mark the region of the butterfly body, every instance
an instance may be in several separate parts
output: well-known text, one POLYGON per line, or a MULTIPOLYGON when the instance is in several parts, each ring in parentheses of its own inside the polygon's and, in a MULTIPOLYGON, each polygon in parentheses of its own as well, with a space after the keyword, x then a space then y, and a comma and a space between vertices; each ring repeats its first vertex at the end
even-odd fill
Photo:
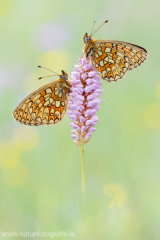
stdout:
POLYGON ((114 81, 116 81, 122 78, 123 78, 127 71, 137 67, 146 60, 147 56, 147 50, 139 46, 129 43, 120 41, 108 40, 96 40, 91 36, 86 33, 83 38, 84 45, 83 50, 86 59, 88 62, 88 57, 91 57, 91 61, 93 66, 95 70, 101 77, 103 79, 109 82, 114 81))
POLYGON ((32 93, 23 100, 15 110, 13 113, 13 117, 14 117, 16 121, 26 125, 32 126, 47 125, 53 125, 61 121, 65 114, 68 106, 68 95, 71 91, 71 85, 68 80, 68 75, 63 71, 61 72, 64 74, 60 75, 59 74, 60 78, 59 79, 48 84, 40 88, 32 93))

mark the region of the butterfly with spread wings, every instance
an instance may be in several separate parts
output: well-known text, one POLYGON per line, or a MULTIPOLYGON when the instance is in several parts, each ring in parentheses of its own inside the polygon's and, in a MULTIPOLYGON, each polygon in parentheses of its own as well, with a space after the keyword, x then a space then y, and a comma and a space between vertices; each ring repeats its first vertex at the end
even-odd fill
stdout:
MULTIPOLYGON (((97 40, 93 39, 92 34, 89 35, 86 33, 83 38, 83 41, 85 45, 83 48, 83 53, 88 63, 88 57, 91 57, 91 61, 93 66, 95 70, 101 77, 103 79, 109 82, 117 81, 118 80, 122 78, 123 78, 127 71, 131 70, 137 67, 146 60, 147 56, 147 50, 139 46, 129 43, 120 41, 104 40, 97 40)), ((107 19, 94 33, 105 23, 109 21, 107 19)))
MULTIPOLYGON (((62 69, 62 74, 57 74, 59 77, 59 79, 48 84, 40 88, 32 93, 23 100, 15 110, 13 113, 13 116, 17 122, 27 125, 31 126, 48 125, 53 125, 61 121, 65 114, 67 110, 68 104, 68 95, 71 91, 71 85, 68 80, 68 74, 64 71, 62 69)), ((47 69, 50 71, 52 70, 47 69)))

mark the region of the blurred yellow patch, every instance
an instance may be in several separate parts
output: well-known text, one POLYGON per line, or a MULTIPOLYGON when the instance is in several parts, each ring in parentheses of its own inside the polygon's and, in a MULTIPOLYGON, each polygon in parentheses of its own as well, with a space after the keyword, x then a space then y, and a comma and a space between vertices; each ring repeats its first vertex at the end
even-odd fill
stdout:
POLYGON ((19 147, 17 147, 15 143, 11 143, 7 142, 8 143, 4 143, 0 145, 0 156, 1 154, 0 158, 0 162, 1 166, 5 169, 9 169, 15 166, 19 161, 21 157, 22 151, 19 147))
POLYGON ((39 141, 39 137, 38 133, 36 129, 32 128, 32 131, 27 128, 20 126, 19 128, 15 130, 13 137, 11 140, 0 145, 0 164, 3 169, 8 170, 6 169, 11 169, 17 166, 18 165, 24 151, 26 151, 32 149, 36 147, 39 141))
POLYGON ((11 10, 13 5, 13 0, 0 0, 0 17, 3 16, 7 15, 11 10))
POLYGON ((130 211, 127 211, 126 217, 125 217, 123 222, 122 225, 121 231, 121 235, 125 235, 125 239, 137 239, 137 233, 140 233, 141 231, 141 219, 138 211, 135 210, 137 209, 127 209, 130 211), (132 236, 132 238, 129 237, 132 236))
MULTIPOLYGON (((70 54, 68 52, 59 50, 60 51, 50 51, 43 54, 40 60, 40 65, 41 65, 54 71, 58 73, 59 74, 61 74, 61 70, 63 70, 67 71, 68 67, 69 69, 70 59, 70 54)), ((52 75, 52 73, 45 70, 48 73, 45 75, 52 75)))
POLYGON ((109 184, 108 184, 103 188, 103 192, 105 196, 106 195, 109 201, 109 208, 111 208, 115 206, 120 207, 124 205, 127 199, 127 194, 126 190, 122 185, 115 183, 111 183, 109 184))
POLYGON ((156 87, 156 94, 159 99, 160 99, 160 82, 159 82, 156 87))
POLYGON ((24 87, 25 91, 29 92, 30 93, 36 90, 42 86, 45 85, 43 80, 41 81, 37 79, 41 76, 41 72, 40 70, 39 75, 38 74, 34 74, 30 75, 25 79, 24 83, 24 87))
POLYGON ((148 126, 155 129, 159 129, 160 127, 160 104, 157 103, 153 103, 152 105, 151 103, 145 111, 144 114, 144 118, 147 125, 148 126))
POLYGON ((16 142, 18 148, 22 149, 23 150, 28 150, 32 149, 36 147, 39 141, 39 135, 37 130, 33 127, 27 127, 29 126, 24 127, 20 126, 19 128, 15 130, 14 134, 14 138, 13 136, 15 142, 16 142))
POLYGON ((23 164, 21 163, 19 164, 15 167, 7 171, 4 171, 3 178, 3 179, 7 185, 12 186, 19 186, 23 185, 26 181, 29 173, 27 167, 23 164))

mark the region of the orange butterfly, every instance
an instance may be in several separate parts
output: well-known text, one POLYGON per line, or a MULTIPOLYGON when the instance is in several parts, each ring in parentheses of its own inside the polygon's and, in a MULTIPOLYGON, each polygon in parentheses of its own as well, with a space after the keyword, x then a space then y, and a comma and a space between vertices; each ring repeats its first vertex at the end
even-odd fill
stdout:
MULTIPOLYGON (((89 35, 86 33, 83 38, 83 41, 85 45, 83 48, 84 55, 88 63, 88 57, 91 57, 91 61, 93 66, 95 70, 101 77, 103 79, 109 82, 114 81, 116 81, 122 78, 123 78, 127 71, 132 70, 132 69, 137 67, 146 60, 147 56, 147 50, 139 46, 129 43, 120 41, 110 40, 97 40, 93 39, 92 34, 89 35)), ((105 23, 109 21, 107 19, 94 33, 105 23)), ((93 24, 94 25, 95 21, 93 24)), ((92 29, 93 31, 93 26, 92 29)))
MULTIPOLYGON (((68 95, 71 91, 71 85, 68 80, 68 74, 64 71, 62 69, 62 74, 57 74, 59 77, 59 79, 48 84, 40 88, 32 93, 23 100, 15 110, 13 113, 13 117, 14 117, 16 121, 26 125, 32 126, 47 125, 53 125, 61 121, 65 114, 68 106, 68 95)), ((52 70, 46 69, 50 71, 52 70)), ((52 75, 50 76, 54 76, 56 75, 52 75)))

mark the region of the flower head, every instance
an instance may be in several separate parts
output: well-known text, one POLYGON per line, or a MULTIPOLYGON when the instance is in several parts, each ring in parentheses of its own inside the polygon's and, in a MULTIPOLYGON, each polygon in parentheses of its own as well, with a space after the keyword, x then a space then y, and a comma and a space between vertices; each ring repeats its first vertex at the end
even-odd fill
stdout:
POLYGON ((99 118, 94 114, 99 110, 101 101, 99 98, 102 92, 100 78, 97 74, 92 65, 89 58, 89 62, 86 61, 85 57, 84 57, 79 61, 80 65, 75 65, 75 71, 71 73, 72 80, 70 82, 72 86, 70 95, 69 106, 70 111, 68 113, 70 118, 73 122, 69 125, 73 127, 72 133, 72 137, 75 141, 80 147, 81 142, 84 144, 88 142, 92 134, 96 130, 95 126, 99 118))

